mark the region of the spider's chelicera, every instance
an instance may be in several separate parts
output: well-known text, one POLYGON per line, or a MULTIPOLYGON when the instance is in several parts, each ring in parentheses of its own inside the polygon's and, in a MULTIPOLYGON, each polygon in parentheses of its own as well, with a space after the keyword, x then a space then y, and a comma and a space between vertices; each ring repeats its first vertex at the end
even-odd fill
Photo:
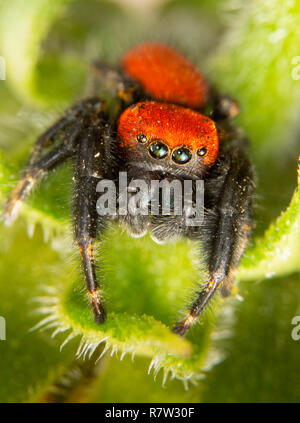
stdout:
MULTIPOLYGON (((132 179, 128 185, 127 172, 119 172, 118 187, 116 181, 101 179, 98 183, 96 188, 97 192, 101 193, 96 203, 97 211, 100 216, 108 216, 113 219, 129 214, 133 216, 151 215, 152 217, 157 216, 173 216, 178 215, 182 216, 184 212, 186 226, 198 226, 202 224, 204 217, 204 180, 184 180, 183 182, 177 179, 169 180, 165 178, 160 180, 152 179, 146 182, 144 179, 132 179)), ((132 228, 128 228, 133 236, 132 228)), ((156 235, 152 230, 152 237, 156 235)), ((154 238, 156 242, 159 239, 154 238)), ((138 236, 142 236, 139 232, 138 236)))
MULTIPOLYGON (((209 274, 206 282, 202 284, 185 318, 175 325, 174 332, 184 336, 219 287, 223 297, 230 293, 236 270, 250 235, 252 223, 253 170, 247 154, 247 141, 241 131, 235 128, 231 121, 237 112, 237 104, 227 96, 219 95, 191 63, 176 51, 161 44, 147 43, 134 48, 123 57, 121 70, 115 69, 103 63, 94 63, 94 94, 70 108, 54 125, 38 138, 32 152, 24 175, 10 195, 6 207, 4 218, 6 224, 12 223, 17 216, 20 207, 37 182, 49 172, 71 157, 75 160, 74 218, 75 236, 80 251, 84 274, 96 322, 103 323, 107 317, 99 291, 99 283, 96 277, 94 258, 94 244, 96 237, 101 236, 110 220, 117 218, 134 237, 142 236, 150 229, 153 240, 160 243, 183 236, 191 239, 203 246, 209 274), (199 225, 187 225, 190 207, 183 207, 181 213, 172 213, 176 207, 173 196, 168 196, 169 213, 163 213, 165 206, 163 196, 156 196, 156 213, 147 205, 147 213, 97 213, 97 202, 99 195, 98 183, 105 180, 115 182, 117 209, 124 203, 117 181, 120 173, 126 173, 129 183, 126 202, 138 193, 129 185, 137 180, 142 181, 149 190, 153 181, 179 182, 183 185, 189 181, 204 181, 204 217, 199 225), (111 89, 116 101, 116 107, 107 107, 105 101, 96 96, 97 86, 104 83, 111 89)), ((195 205, 199 188, 194 183, 189 206, 195 205)))

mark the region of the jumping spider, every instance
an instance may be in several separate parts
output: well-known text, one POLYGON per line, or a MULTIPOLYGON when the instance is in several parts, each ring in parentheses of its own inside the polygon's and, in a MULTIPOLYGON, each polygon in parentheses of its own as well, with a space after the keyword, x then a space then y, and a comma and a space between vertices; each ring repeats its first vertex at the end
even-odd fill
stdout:
POLYGON ((38 138, 32 152, 24 175, 10 195, 6 206, 4 221, 9 225, 16 218, 21 205, 41 178, 69 158, 75 159, 74 221, 75 237, 79 248, 86 283, 96 323, 103 323, 106 317, 96 277, 93 247, 97 235, 102 234, 112 217, 98 215, 96 209, 96 184, 101 179, 117 180, 120 171, 127 172, 129 181, 142 178, 149 185, 151 180, 163 178, 185 180, 203 179, 205 186, 205 212, 203 225, 196 227, 186 227, 184 213, 180 216, 118 216, 118 220, 125 225, 133 237, 142 236, 149 229, 155 242, 162 242, 181 236, 190 238, 204 246, 205 258, 209 273, 208 279, 201 287, 185 318, 175 325, 174 332, 184 336, 218 288, 224 297, 230 293, 236 270, 250 235, 252 218, 253 170, 247 155, 247 141, 240 131, 232 125, 231 120, 238 112, 236 103, 226 96, 219 96, 191 63, 176 51, 161 44, 147 43, 134 48, 123 57, 121 69, 115 69, 99 62, 93 65, 94 83, 104 82, 114 94, 117 106, 111 110, 100 97, 90 97, 73 106, 49 129, 38 138))

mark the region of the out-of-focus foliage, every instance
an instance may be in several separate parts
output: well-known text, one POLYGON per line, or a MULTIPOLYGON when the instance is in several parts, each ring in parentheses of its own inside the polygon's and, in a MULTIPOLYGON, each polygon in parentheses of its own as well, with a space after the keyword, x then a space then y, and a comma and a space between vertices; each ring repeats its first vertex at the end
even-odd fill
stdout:
POLYGON ((0 12, 0 55, 6 58, 8 81, 0 81, 0 138, 0 197, 1 203, 17 179, 36 135, 56 119, 65 106, 84 93, 88 77, 88 63, 96 57, 115 63, 127 48, 139 41, 153 39, 170 43, 185 51, 211 79, 217 87, 235 96, 241 104, 242 112, 238 122, 249 133, 258 176, 256 226, 253 240, 243 259, 239 272, 239 288, 244 302, 233 299, 215 303, 184 341, 173 334, 168 329, 184 309, 196 286, 196 252, 191 242, 182 241, 165 246, 157 246, 147 237, 134 241, 115 227, 110 229, 98 252, 104 256, 104 290, 110 315, 107 323, 101 327, 94 325, 86 299, 79 270, 77 253, 72 244, 70 224, 71 168, 66 166, 50 176, 23 208, 21 222, 11 229, 1 228, 2 249, 0 267, 0 314, 7 319, 7 341, 0 341, 0 401, 46 401, 53 383, 71 367, 81 338, 81 343, 77 355, 98 357, 108 349, 99 362, 87 393, 78 386, 75 397, 69 391, 69 400, 108 402, 145 401, 180 402, 187 401, 296 401, 299 391, 297 377, 299 345, 291 339, 292 317, 300 312, 297 284, 299 280, 299 191, 295 190, 298 154, 297 139, 300 84, 293 60, 300 42, 299 21, 299 5, 293 1, 275 0, 272 4, 258 0, 250 4, 228 1, 165 1, 162 6, 137 12, 115 1, 49 0, 13 0, 2 5, 0 12), (40 328, 52 329, 58 337, 51 339, 50 332, 26 332, 43 318, 40 328), (167 376, 199 383, 185 392, 182 382, 168 380, 167 376), (137 357, 132 364, 127 354, 122 363, 108 356, 111 352, 121 359, 126 352, 137 357), (32 240, 27 237, 26 230, 31 234, 35 225, 39 226, 32 240), (67 338, 70 344, 59 353, 59 346, 67 338), (277 275, 282 278, 257 283, 277 275), (145 374, 151 362, 151 375, 145 374), (159 374, 155 383, 152 373, 159 374), (166 381, 166 390, 160 387, 166 381))
POLYGON ((242 94, 242 110, 238 121, 244 128, 252 141, 254 156, 270 156, 270 149, 281 155, 283 150, 290 148, 290 143, 295 143, 295 133, 293 126, 298 118, 299 103, 300 97, 300 88, 299 84, 300 70, 298 57, 299 49, 300 29, 299 25, 300 7, 299 2, 293 0, 268 2, 261 0, 256 0, 245 7, 241 6, 240 10, 233 14, 230 21, 231 29, 218 53, 211 61, 211 71, 220 88, 227 91, 230 86, 230 93, 240 99, 242 94), (240 65, 247 62, 247 66, 240 65))

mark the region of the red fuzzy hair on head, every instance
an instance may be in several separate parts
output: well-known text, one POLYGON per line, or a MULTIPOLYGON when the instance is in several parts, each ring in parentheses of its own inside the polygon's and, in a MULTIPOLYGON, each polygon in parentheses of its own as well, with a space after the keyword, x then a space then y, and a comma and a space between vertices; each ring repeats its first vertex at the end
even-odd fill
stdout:
POLYGON ((205 148, 206 152, 202 159, 204 165, 211 166, 215 161, 218 154, 218 137, 216 128, 214 122, 209 118, 192 110, 172 104, 152 102, 143 102, 127 108, 122 114, 119 120, 118 129, 118 138, 120 146, 127 149, 134 148, 137 142, 137 136, 142 133, 150 142, 154 140, 162 140, 169 146, 170 150, 182 146, 187 146, 196 153, 198 149, 205 148))

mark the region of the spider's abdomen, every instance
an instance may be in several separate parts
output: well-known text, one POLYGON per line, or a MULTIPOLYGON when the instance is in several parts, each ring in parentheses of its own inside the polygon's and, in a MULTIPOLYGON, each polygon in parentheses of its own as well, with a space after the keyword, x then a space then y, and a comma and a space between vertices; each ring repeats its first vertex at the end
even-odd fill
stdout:
POLYGON ((139 82, 150 95, 156 100, 179 104, 192 108, 201 108, 206 102, 208 98, 208 85, 201 73, 185 58, 175 50, 162 44, 154 43, 145 43, 134 48, 123 57, 122 66, 125 71, 134 79, 139 82))

